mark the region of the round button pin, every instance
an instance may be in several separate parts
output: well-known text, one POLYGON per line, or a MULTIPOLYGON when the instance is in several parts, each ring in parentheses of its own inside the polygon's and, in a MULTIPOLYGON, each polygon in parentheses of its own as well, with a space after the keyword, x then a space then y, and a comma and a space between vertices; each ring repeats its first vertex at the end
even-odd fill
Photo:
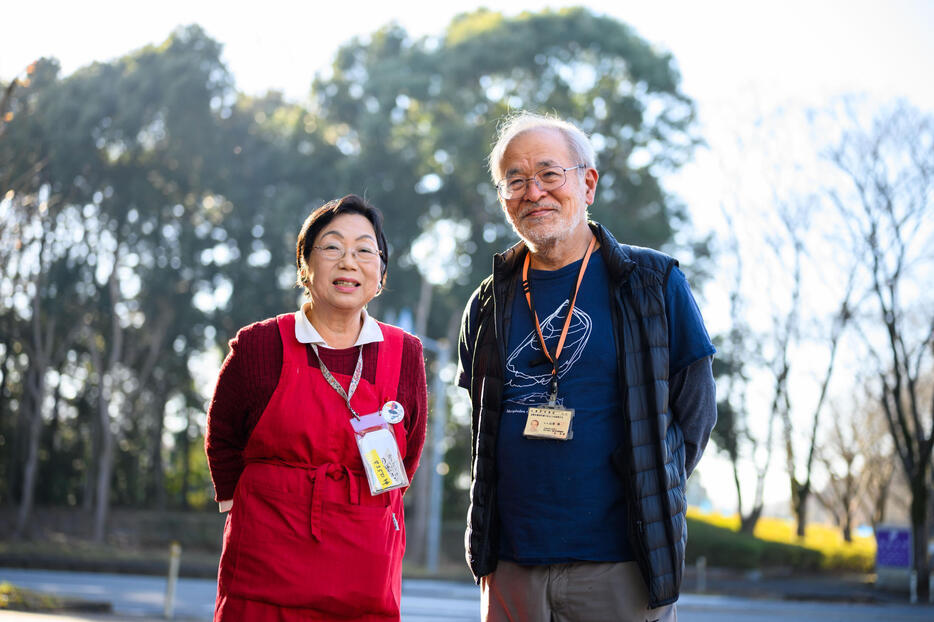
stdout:
POLYGON ((398 401, 387 401, 380 409, 381 414, 386 421, 391 424, 395 424, 401 422, 404 417, 404 408, 398 401))

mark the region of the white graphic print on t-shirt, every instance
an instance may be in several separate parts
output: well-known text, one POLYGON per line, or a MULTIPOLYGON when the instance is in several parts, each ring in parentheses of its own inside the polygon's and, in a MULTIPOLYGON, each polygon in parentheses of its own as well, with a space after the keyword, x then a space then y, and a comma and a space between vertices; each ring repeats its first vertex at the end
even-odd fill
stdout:
MULTIPOLYGON (((537 333, 534 327, 507 358, 506 365, 506 384, 507 392, 511 393, 509 400, 512 404, 537 405, 547 402, 549 382, 552 374, 552 367, 543 354, 537 333), (529 363, 544 360, 545 364, 531 366, 529 363), (514 389, 525 389, 515 396, 514 389)), ((588 343, 592 330, 592 318, 578 306, 575 306, 565 342, 559 359, 558 376, 559 380, 566 375, 581 357, 588 343)), ((542 321, 541 330, 553 356, 570 301, 566 299, 557 309, 542 321)), ((559 406, 563 400, 559 399, 559 406)))

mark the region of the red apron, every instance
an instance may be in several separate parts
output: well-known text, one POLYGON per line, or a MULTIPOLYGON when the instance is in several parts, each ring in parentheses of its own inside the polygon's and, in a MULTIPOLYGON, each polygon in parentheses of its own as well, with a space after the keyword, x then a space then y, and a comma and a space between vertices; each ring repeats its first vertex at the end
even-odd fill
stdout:
MULTIPOLYGON (((215 621, 357 620, 362 621, 400 620, 401 566, 405 543, 401 488, 374 497, 370 493, 344 399, 325 380, 319 368, 309 366, 306 346, 295 339, 295 317, 290 314, 276 318, 283 345, 283 365, 277 388, 249 438, 244 454, 245 467, 235 490, 233 507, 227 518, 219 574, 215 621)), ((362 377, 351 401, 360 415, 377 411, 384 402, 395 399, 400 375, 403 331, 380 323, 384 341, 379 344, 375 386, 362 377)), ((405 456, 405 430, 402 423, 393 426, 401 454, 405 456)), ((335 377, 346 390, 351 377, 335 373, 335 377)))

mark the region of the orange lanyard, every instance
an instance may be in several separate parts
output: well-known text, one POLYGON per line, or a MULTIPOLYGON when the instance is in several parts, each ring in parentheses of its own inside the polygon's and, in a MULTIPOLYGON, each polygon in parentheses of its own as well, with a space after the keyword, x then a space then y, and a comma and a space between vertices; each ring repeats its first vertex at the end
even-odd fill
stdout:
POLYGON ((558 360, 567 336, 575 305, 577 295, 590 257, 595 246, 596 238, 593 236, 583 258, 575 286, 570 296, 569 306, 556 349, 554 356, 549 353, 541 328, 539 319, 534 306, 528 274, 530 263, 531 253, 527 253, 524 260, 522 279, 522 286, 527 302, 532 313, 537 334, 544 354, 553 366, 550 384, 550 393, 549 404, 554 406, 557 396, 558 360))

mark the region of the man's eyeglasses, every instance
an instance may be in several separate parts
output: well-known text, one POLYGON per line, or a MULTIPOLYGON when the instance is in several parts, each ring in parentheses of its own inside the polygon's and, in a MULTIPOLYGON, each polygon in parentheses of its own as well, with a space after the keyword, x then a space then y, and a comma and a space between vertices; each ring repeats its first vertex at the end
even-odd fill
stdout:
MULTIPOLYGON (((381 251, 370 246, 362 245, 354 248, 349 251, 354 259, 361 263, 374 263, 380 260, 382 254, 381 251)), ((316 245, 311 248, 318 251, 324 258, 330 261, 336 261, 341 259, 347 254, 348 250, 337 244, 330 243, 323 245, 316 245)))
POLYGON ((499 181, 496 185, 499 196, 506 200, 517 198, 525 194, 529 182, 533 180, 541 191, 550 191, 562 187, 567 181, 567 171, 585 168, 584 163, 576 166, 566 168, 558 166, 553 166, 542 169, 535 173, 532 177, 512 176, 499 181))

